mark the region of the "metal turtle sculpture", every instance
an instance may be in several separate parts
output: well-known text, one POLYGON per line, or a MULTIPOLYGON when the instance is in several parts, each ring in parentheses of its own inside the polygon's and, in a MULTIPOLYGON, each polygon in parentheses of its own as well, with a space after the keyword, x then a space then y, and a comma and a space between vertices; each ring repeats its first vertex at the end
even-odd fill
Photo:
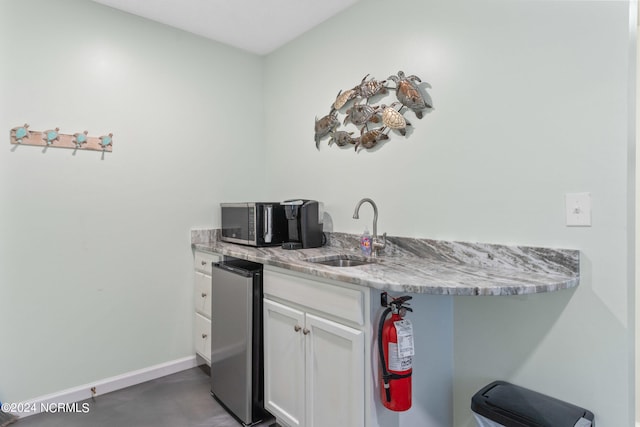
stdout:
POLYGON ((334 130, 339 126, 339 122, 336 116, 336 112, 332 111, 331 113, 325 116, 320 119, 315 118, 315 136, 316 148, 319 149, 320 140, 334 130))
POLYGON ((357 96, 357 92, 353 88, 345 91, 341 90, 336 97, 336 99, 332 106, 333 110, 338 110, 342 108, 346 103, 357 96))
POLYGON ((383 104, 379 107, 383 110, 381 114, 383 125, 391 129, 396 130, 403 136, 407 135, 406 134, 406 127, 411 125, 404 117, 396 108, 401 103, 395 102, 390 106, 383 104))
POLYGON ((11 133, 17 143, 22 143, 23 139, 27 139, 30 138, 30 131, 28 130, 29 126, 26 122, 23 126, 16 127, 11 129, 11 133))
POLYGON ((366 81, 366 80, 369 75, 368 73, 362 80, 360 84, 354 88, 357 95, 363 98, 370 98, 378 94, 383 94, 387 92, 387 89, 385 85, 386 80, 380 81, 373 79, 366 81))
POLYGON ((336 131, 331 134, 331 138, 328 145, 331 145, 335 142, 338 146, 342 147, 351 144, 356 144, 359 138, 354 138, 351 136, 355 132, 340 131, 336 131))
POLYGON ((346 116, 343 122, 345 125, 350 122, 357 126, 365 125, 368 122, 378 123, 380 119, 377 114, 378 112, 378 107, 375 107, 368 104, 362 104, 356 103, 346 111, 346 116))
POLYGON ((356 143, 355 148, 356 152, 360 146, 367 149, 373 148, 378 142, 389 139, 388 135, 384 133, 385 127, 380 128, 364 132, 365 128, 362 129, 360 139, 359 137, 356 143))
POLYGON ((341 148, 353 144, 357 153, 361 149, 370 149, 374 147, 381 141, 388 140, 391 131, 406 136, 408 127, 413 125, 404 117, 407 110, 412 110, 419 119, 423 118, 424 110, 432 108, 430 95, 423 89, 429 86, 415 75, 407 75, 402 71, 398 71, 397 75, 392 75, 388 79, 380 81, 365 75, 359 84, 348 90, 340 90, 331 106, 330 113, 319 119, 315 118, 315 140, 317 149, 322 138, 330 134, 329 145, 335 144, 341 148), (392 91, 396 94, 397 102, 377 104, 378 95, 385 95, 392 91), (360 133, 359 137, 353 137, 354 132, 347 130, 336 130, 342 125, 350 123, 357 127, 360 133), (338 120, 339 113, 345 115, 344 120, 338 120), (395 86, 387 86, 387 81, 393 81, 395 86))
POLYGON ((85 131, 81 133, 77 133, 73 134, 74 138, 72 142, 76 145, 76 148, 81 148, 83 144, 87 144, 87 138, 88 132, 86 129, 85 131))
POLYGON ((421 83, 421 79, 414 75, 406 76, 403 71, 398 71, 397 75, 389 76, 388 80, 394 81, 396 84, 396 95, 398 100, 404 105, 413 111, 420 120, 423 116, 422 111, 427 108, 432 108, 420 91, 416 82, 421 83))
POLYGON ((58 133, 60 129, 57 126, 55 129, 51 130, 47 130, 42 133, 42 138, 45 142, 47 145, 51 145, 53 143, 60 140, 59 133, 58 133))

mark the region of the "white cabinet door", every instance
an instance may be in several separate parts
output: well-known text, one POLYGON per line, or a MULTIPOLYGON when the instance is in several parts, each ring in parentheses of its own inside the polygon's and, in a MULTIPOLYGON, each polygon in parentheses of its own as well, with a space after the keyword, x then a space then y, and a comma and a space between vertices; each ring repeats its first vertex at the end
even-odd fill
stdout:
POLYGON ((311 314, 306 314, 305 328, 306 360, 306 427, 348 426, 353 427, 364 427, 364 332, 311 314))
POLYGON ((304 392, 304 368, 305 337, 302 332, 304 325, 304 313, 290 307, 265 299, 264 304, 264 361, 265 383, 264 400, 266 409, 279 419, 291 427, 304 427, 304 392))

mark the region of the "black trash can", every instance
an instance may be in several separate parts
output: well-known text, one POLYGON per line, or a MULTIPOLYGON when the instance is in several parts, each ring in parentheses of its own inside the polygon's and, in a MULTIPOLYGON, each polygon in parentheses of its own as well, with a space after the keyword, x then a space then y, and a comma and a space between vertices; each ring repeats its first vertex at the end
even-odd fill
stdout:
POLYGON ((502 381, 495 381, 482 388, 472 398, 471 407, 479 427, 595 427, 594 416, 590 411, 537 392, 502 381))

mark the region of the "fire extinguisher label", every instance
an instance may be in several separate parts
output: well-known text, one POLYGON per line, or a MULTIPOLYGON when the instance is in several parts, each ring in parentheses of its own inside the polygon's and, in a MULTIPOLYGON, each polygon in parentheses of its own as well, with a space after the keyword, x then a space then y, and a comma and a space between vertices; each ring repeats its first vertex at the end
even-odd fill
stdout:
POLYGON ((394 371, 406 371, 412 368, 412 356, 404 357, 399 357, 398 348, 397 343, 389 342, 388 345, 388 369, 394 371))
POLYGON ((415 355, 414 349, 413 334, 412 324, 410 320, 404 319, 399 321, 393 322, 397 333, 398 347, 397 349, 399 358, 403 358, 413 356, 415 355))

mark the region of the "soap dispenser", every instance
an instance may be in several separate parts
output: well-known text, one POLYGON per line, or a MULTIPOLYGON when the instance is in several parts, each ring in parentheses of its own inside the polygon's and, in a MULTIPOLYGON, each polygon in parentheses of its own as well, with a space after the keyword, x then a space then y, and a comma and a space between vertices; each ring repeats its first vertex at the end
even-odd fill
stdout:
POLYGON ((371 246, 371 237, 367 228, 366 227, 363 233, 360 238, 360 247, 362 254, 363 255, 368 257, 371 256, 372 247, 371 246))

